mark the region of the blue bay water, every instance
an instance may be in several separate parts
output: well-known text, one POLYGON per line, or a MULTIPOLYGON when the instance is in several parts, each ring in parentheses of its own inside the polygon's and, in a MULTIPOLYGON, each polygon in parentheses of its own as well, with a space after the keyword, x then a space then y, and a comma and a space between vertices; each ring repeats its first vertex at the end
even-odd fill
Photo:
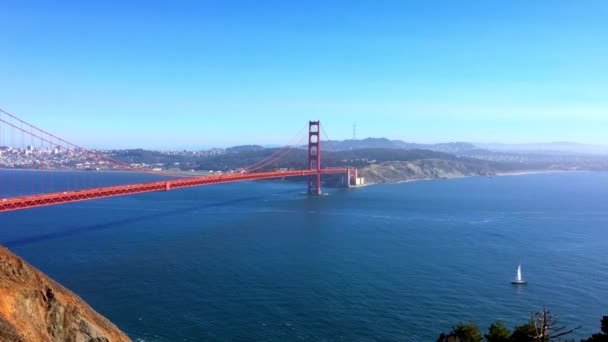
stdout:
MULTIPOLYGON (((587 335, 599 329, 599 317, 608 314, 608 173, 557 173, 501 177, 482 177, 371 186, 357 189, 326 189, 330 194, 319 198, 303 196, 304 183, 259 182, 227 184, 91 201, 0 214, 0 242, 83 298, 137 341, 434 341, 437 335, 460 321, 476 320, 484 329, 497 318, 509 326, 526 321, 534 311, 546 304, 564 325, 583 325, 579 335, 587 335), (516 288, 510 283, 520 262, 529 285, 516 288)), ((103 185, 153 178, 137 175, 109 173, 99 176, 103 185)), ((30 177, 27 172, 0 171, 0 179, 30 177)), ((6 186, 0 197, 11 193, 6 186)))

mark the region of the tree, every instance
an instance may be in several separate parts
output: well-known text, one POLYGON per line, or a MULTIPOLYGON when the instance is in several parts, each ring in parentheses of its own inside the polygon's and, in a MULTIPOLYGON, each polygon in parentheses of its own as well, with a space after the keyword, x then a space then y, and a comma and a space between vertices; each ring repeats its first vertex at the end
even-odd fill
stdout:
POLYGON ((533 317, 533 321, 535 328, 536 336, 536 341, 542 342, 547 341, 554 341, 558 338, 571 333, 576 330, 580 328, 581 326, 575 328, 569 329, 565 326, 557 326, 558 321, 554 316, 550 314, 549 310, 543 307, 541 311, 534 314, 533 317))
MULTIPOLYGON (((574 339, 565 340, 563 337, 577 330, 582 326, 570 329, 565 326, 559 326, 557 319, 544 307, 542 310, 533 314, 531 319, 525 324, 516 326, 512 334, 510 332, 500 320, 490 326, 487 333, 482 337, 478 327, 473 322, 467 323, 461 323, 453 328, 448 334, 442 333, 437 340, 437 342, 481 342, 485 336, 486 342, 555 342, 559 341, 574 342, 574 339)), ((589 338, 581 340, 581 342, 608 342, 608 316, 604 316, 601 320, 601 333, 595 334, 589 338)))
POLYGON ((467 323, 461 323, 454 327, 449 334, 441 334, 437 340, 437 342, 481 342, 483 339, 481 332, 476 324, 472 322, 467 323))
POLYGON ((523 325, 517 326, 511 336, 511 342, 537 342, 536 335, 536 329, 534 323, 531 321, 523 325))
POLYGON ((506 327, 502 321, 498 321, 489 326, 488 333, 484 335, 487 342, 510 342, 511 333, 507 327, 506 327))
POLYGON ((602 320, 601 321, 601 329, 602 333, 598 333, 593 335, 588 339, 584 340, 581 341, 584 342, 608 342, 608 316, 603 316, 602 320))
POLYGON ((459 338, 455 336, 443 333, 438 337, 437 342, 461 342, 459 338))

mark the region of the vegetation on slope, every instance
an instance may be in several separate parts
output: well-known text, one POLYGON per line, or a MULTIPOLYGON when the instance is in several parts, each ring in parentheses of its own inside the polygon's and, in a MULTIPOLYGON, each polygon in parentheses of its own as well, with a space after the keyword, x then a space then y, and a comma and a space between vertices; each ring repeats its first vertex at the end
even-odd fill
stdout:
MULTIPOLYGON (((477 325, 473 322, 465 323, 461 323, 455 326, 447 333, 441 333, 437 339, 437 342, 480 342, 484 340, 488 342, 541 342, 564 341, 575 341, 572 339, 567 339, 569 335, 581 327, 570 328, 560 324, 548 310, 543 308, 540 312, 535 313, 529 321, 521 325, 515 327, 512 333, 500 320, 489 326, 487 333, 483 334, 477 325)), ((601 321, 601 332, 597 333, 586 339, 582 339, 581 342, 608 342, 608 316, 604 316, 601 321)))
MULTIPOLYGON (((388 183, 418 179, 492 175, 505 172, 551 170, 608 170, 608 159, 603 159, 597 156, 550 156, 524 155, 520 156, 497 154, 485 155, 476 152, 472 155, 480 158, 429 150, 397 148, 362 148, 349 150, 322 150, 322 167, 356 167, 368 183, 388 183)), ((300 169, 307 168, 307 150, 299 148, 286 151, 276 148, 264 148, 260 146, 250 145, 204 153, 183 151, 170 153, 141 150, 122 150, 110 152, 113 157, 129 163, 142 163, 159 167, 185 170, 214 171, 230 171, 253 165, 257 166, 250 171, 264 171, 280 169, 300 169), (271 161, 280 156, 277 161, 268 163, 259 161, 271 161)), ((468 147, 450 143, 449 148, 468 147)))

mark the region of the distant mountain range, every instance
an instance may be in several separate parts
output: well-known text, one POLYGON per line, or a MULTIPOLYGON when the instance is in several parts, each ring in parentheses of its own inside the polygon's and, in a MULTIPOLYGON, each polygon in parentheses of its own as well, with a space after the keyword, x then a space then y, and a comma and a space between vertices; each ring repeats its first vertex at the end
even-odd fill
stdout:
POLYGON ((422 144, 406 142, 399 140, 392 140, 385 138, 368 138, 360 140, 323 141, 322 146, 324 150, 339 151, 374 148, 403 149, 421 149, 460 155, 469 155, 477 153, 488 152, 527 153, 553 154, 557 153, 580 154, 608 154, 608 146, 592 145, 568 142, 535 143, 529 144, 510 144, 488 143, 450 142, 446 143, 430 144, 422 144))
MULTIPOLYGON (((601 147, 570 143, 524 144, 519 145, 495 144, 477 144, 465 142, 458 142, 434 144, 420 144, 382 138, 369 138, 361 140, 322 141, 322 167, 348 166, 359 168, 361 176, 366 177, 371 183, 394 182, 427 178, 444 178, 532 171, 608 171, 608 154, 601 147)), ((242 145, 224 149, 216 149, 208 151, 183 151, 171 152, 136 150, 119 150, 107 151, 112 158, 128 163, 152 165, 156 168, 171 170, 214 172, 220 171, 225 172, 237 171, 244 167, 250 172, 283 169, 303 169, 308 167, 306 146, 288 150, 257 145, 242 145)))
POLYGON ((411 150, 415 149, 420 150, 430 150, 440 152, 451 153, 474 150, 478 148, 471 143, 461 142, 430 144, 422 144, 405 142, 400 140, 392 140, 385 138, 367 138, 360 140, 351 140, 353 139, 338 141, 333 140, 327 141, 322 141, 322 147, 324 150, 337 151, 341 151, 361 149, 406 149, 411 150))
POLYGON ((236 153, 246 151, 255 151, 264 150, 265 148, 264 146, 256 145, 238 145, 240 146, 235 146, 227 148, 224 150, 228 153, 236 153))
POLYGON ((594 154, 608 154, 608 146, 584 144, 572 142, 552 142, 548 143, 539 143, 517 144, 489 143, 476 143, 475 145, 481 148, 493 151, 504 152, 535 153, 552 153, 559 152, 557 153, 594 154))

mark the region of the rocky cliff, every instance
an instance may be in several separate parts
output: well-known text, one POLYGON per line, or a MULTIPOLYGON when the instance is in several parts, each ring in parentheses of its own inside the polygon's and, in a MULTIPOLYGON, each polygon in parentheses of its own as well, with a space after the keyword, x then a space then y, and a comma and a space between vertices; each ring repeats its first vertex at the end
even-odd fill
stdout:
POLYGON ((61 286, 5 248, 0 245, 0 341, 13 342, 46 342, 53 341, 86 342, 118 342, 131 340, 113 324, 96 312, 75 294, 61 286))

